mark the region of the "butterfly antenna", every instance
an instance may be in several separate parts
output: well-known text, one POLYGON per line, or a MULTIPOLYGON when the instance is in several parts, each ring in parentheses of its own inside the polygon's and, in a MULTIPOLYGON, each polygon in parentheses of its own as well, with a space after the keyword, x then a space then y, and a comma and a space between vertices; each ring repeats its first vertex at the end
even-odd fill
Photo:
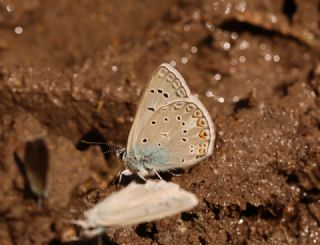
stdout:
POLYGON ((109 150, 102 152, 106 154, 111 153, 115 153, 120 149, 122 148, 117 145, 110 143, 106 143, 106 145, 110 148, 108 149, 109 150))
POLYGON ((102 142, 98 142, 90 141, 82 140, 79 142, 87 144, 100 145, 108 145, 108 143, 102 142))
POLYGON ((119 151, 117 150, 121 149, 121 147, 115 144, 111 143, 100 142, 90 141, 82 140, 79 142, 92 145, 104 145, 108 147, 109 149, 103 152, 105 154, 113 153, 119 151))

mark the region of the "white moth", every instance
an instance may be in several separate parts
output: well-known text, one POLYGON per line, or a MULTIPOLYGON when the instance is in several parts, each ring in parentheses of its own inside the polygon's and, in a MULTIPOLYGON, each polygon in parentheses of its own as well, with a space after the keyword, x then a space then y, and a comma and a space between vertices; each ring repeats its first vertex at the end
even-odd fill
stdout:
POLYGON ((83 228, 81 236, 89 238, 101 234, 109 227, 118 227, 137 224, 151 221, 180 213, 180 212, 188 210, 194 207, 198 204, 198 200, 195 195, 180 188, 180 186, 172 182, 160 181, 154 181, 148 180, 144 185, 132 183, 122 190, 111 195, 96 205, 91 209, 85 212, 85 220, 77 220, 72 222, 82 227, 83 228))

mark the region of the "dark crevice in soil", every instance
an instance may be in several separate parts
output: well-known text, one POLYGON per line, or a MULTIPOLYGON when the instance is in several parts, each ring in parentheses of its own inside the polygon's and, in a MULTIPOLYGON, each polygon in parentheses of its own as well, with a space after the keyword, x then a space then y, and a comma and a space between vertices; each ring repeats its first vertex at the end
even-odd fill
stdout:
POLYGON ((214 213, 215 217, 216 220, 220 220, 220 212, 221 212, 219 207, 217 207, 213 204, 210 203, 206 201, 207 202, 205 202, 208 208, 214 213))
POLYGON ((288 185, 296 184, 300 182, 299 181, 298 177, 295 173, 291 173, 287 175, 287 179, 286 181, 288 185))
POLYGON ((316 189, 317 188, 313 188, 310 190, 306 190, 302 192, 300 198, 300 202, 304 204, 310 204, 316 202, 320 199, 320 190, 316 189))
POLYGON ((259 214, 259 210, 258 207, 252 205, 248 203, 246 205, 246 209, 241 212, 241 214, 242 216, 251 217, 257 216, 259 214))
POLYGON ((0 81, 4 81, 5 75, 1 67, 0 68, 0 81))
POLYGON ((305 43, 295 36, 288 34, 285 35, 275 29, 271 30, 246 22, 241 22, 237 20, 233 19, 229 19, 229 20, 223 22, 219 27, 224 30, 226 30, 232 32, 238 32, 239 34, 247 32, 252 34, 255 35, 265 37, 272 40, 272 38, 277 36, 287 40, 291 40, 299 44, 309 48, 309 46, 305 43))
POLYGON ((227 244, 232 244, 232 235, 228 232, 226 232, 226 240, 227 244))
POLYGON ((309 82, 314 80, 316 76, 315 73, 315 69, 314 68, 310 70, 307 77, 307 81, 309 81, 309 82))
POLYGON ((278 94, 278 95, 280 98, 288 96, 289 92, 289 87, 292 86, 292 83, 284 83, 280 85, 275 87, 275 93, 278 94))
MULTIPOLYGON (((280 176, 281 175, 286 177, 286 183, 290 186, 294 185, 300 188, 301 190, 300 198, 300 202, 304 204, 308 204, 312 203, 316 201, 320 198, 320 190, 315 187, 314 187, 310 189, 306 189, 302 183, 300 182, 302 181, 299 177, 299 172, 295 173, 296 172, 290 173, 288 173, 284 171, 279 170, 278 172, 280 176)), ((306 178, 310 178, 307 175, 303 174, 306 178)))
POLYGON ((295 13, 296 13, 297 7, 297 6, 294 0, 284 0, 282 8, 282 12, 286 15, 289 21, 292 22, 292 19, 295 13))
POLYGON ((245 99, 240 99, 239 101, 234 103, 234 114, 237 114, 240 110, 247 109, 251 109, 253 107, 251 103, 249 98, 243 98, 245 99))
POLYGON ((229 19, 220 24, 220 26, 219 27, 224 30, 232 31, 240 33, 242 33, 246 32, 251 33, 254 35, 259 35, 264 36, 270 38, 275 37, 273 36, 279 35, 284 36, 280 33, 276 31, 264 29, 263 27, 257 26, 251 23, 245 22, 241 22, 237 20, 233 19, 229 19))
POLYGON ((249 203, 247 203, 246 208, 245 210, 239 212, 241 216, 250 217, 254 217, 258 216, 260 219, 269 220, 278 219, 282 217, 282 209, 283 209, 282 205, 277 204, 261 206, 255 206, 249 203))
POLYGON ((309 72, 308 74, 307 81, 313 91, 316 95, 318 98, 320 94, 319 80, 318 82, 319 78, 318 80, 315 70, 317 68, 313 67, 309 72))
POLYGON ((184 221, 193 221, 194 219, 198 219, 198 215, 194 213, 187 212, 183 212, 181 215, 181 219, 184 221))
POLYGON ((142 237, 149 238, 152 240, 155 240, 155 236, 158 232, 158 230, 155 223, 144 223, 139 225, 138 225, 136 229, 136 233, 140 236, 142 237))
POLYGON ((201 245, 205 245, 208 243, 206 241, 203 237, 199 236, 199 242, 201 245))
POLYGON ((101 133, 96 129, 94 128, 88 132, 82 137, 81 138, 76 145, 76 148, 81 151, 83 151, 87 149, 92 145, 99 145, 99 146, 101 150, 104 154, 105 159, 107 160, 113 155, 115 155, 116 151, 122 147, 113 144, 107 143, 106 144, 106 140, 101 133))
POLYGON ((206 37, 199 42, 198 46, 201 47, 205 47, 212 48, 212 47, 214 40, 213 36, 211 35, 207 35, 206 37))
POLYGON ((93 129, 89 131, 84 135, 82 137, 78 142, 76 145, 76 148, 81 151, 83 151, 89 148, 91 144, 92 145, 99 144, 102 148, 102 150, 107 150, 107 144, 105 139, 102 135, 97 129, 93 128, 93 129))
POLYGON ((119 244, 113 241, 107 236, 102 236, 102 240, 104 245, 117 245, 119 244))

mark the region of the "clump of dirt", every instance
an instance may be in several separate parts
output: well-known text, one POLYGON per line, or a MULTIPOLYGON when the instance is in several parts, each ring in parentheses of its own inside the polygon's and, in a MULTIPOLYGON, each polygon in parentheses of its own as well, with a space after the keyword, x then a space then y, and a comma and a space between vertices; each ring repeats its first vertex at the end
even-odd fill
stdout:
MULTIPOLYGON (((198 196, 200 203, 194 210, 154 222, 118 229, 111 228, 103 238, 104 244, 316 244, 320 242, 320 120, 319 5, 318 1, 298 1, 290 0, 276 1, 246 0, 156 1, 43 1, 35 0, 24 2, 11 0, 0 2, 0 217, 0 244, 69 244, 76 235, 76 231, 69 221, 81 217, 84 211, 112 192, 116 191, 115 178, 122 165, 105 146, 93 146, 82 143, 81 140, 96 141, 125 146, 140 95, 154 69, 164 61, 175 65, 211 114, 217 131, 214 155, 178 176, 166 176, 167 180, 174 181, 198 196), (42 199, 42 188, 38 184, 39 196, 31 192, 33 183, 28 182, 25 165, 28 160, 28 143, 42 141, 47 172, 46 184, 49 197, 42 199)), ((88 241, 78 241, 73 244, 97 244, 95 239, 88 241)))

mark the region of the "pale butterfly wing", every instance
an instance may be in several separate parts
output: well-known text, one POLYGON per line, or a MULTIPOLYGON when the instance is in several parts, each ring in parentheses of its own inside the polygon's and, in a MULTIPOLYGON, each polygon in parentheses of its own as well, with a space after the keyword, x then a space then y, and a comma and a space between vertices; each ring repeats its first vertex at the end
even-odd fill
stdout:
POLYGON ((148 169, 163 171, 170 169, 190 166, 198 162, 204 158, 212 154, 214 141, 214 130, 210 116, 200 101, 193 97, 186 99, 180 100, 159 108, 157 113, 153 114, 138 137, 137 144, 138 154, 144 154, 149 160, 143 164, 148 169))
POLYGON ((195 195, 182 189, 176 184, 163 181, 153 181, 149 180, 143 185, 132 183, 130 185, 100 202, 85 214, 87 220, 85 221, 88 227, 94 228, 105 227, 113 227, 137 224, 163 218, 192 208, 198 204, 198 200, 195 195))
POLYGON ((127 147, 127 151, 134 150, 134 146, 138 143, 137 140, 141 131, 154 113, 156 111, 162 106, 172 103, 174 101, 190 97, 190 91, 185 81, 181 75, 171 65, 167 64, 161 64, 153 74, 151 79, 141 98, 136 114, 132 128, 129 135, 127 147))
POLYGON ((195 96, 191 95, 190 91, 185 81, 179 73, 174 68, 167 64, 162 64, 155 73, 142 98, 142 102, 139 106, 135 121, 130 133, 127 151, 129 156, 135 156, 144 162, 134 164, 142 164, 149 170, 168 170, 174 168, 186 167, 196 163, 206 157, 212 155, 215 137, 215 132, 212 120, 209 114, 201 102, 195 96))

